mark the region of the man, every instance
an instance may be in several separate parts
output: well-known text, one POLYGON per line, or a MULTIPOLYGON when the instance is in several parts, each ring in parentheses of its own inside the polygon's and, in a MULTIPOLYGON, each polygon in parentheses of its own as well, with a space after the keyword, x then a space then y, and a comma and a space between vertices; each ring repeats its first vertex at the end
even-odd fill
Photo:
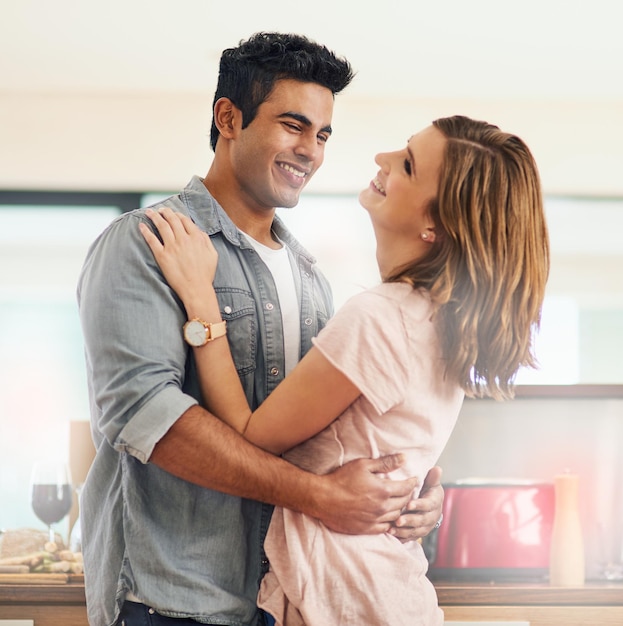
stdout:
MULTIPOLYGON (((379 476, 400 466, 400 456, 356 461, 327 476, 311 475, 251 445, 199 406, 200 394, 191 350, 181 337, 187 315, 160 273, 137 225, 146 219, 142 210, 118 218, 91 247, 81 275, 78 292, 85 343, 96 457, 82 493, 81 515, 88 613, 92 626, 135 625, 157 614, 161 624, 204 624, 254 625, 263 623, 254 603, 259 582, 267 566, 260 547, 275 504, 313 515, 335 530, 353 533, 391 532, 404 539, 420 536, 431 529, 440 514, 442 494, 437 471, 431 475, 429 497, 410 504, 409 499, 417 480, 391 481, 379 476), (423 507, 423 513, 403 516, 400 525, 391 525, 404 508, 423 507)), ((275 217, 275 207, 295 207, 303 187, 322 163, 325 144, 330 137, 334 95, 347 86, 352 78, 350 65, 323 47, 298 36, 260 33, 222 55, 213 113, 212 146, 216 154, 204 181, 195 176, 182 192, 162 203, 186 214, 211 235, 220 255, 215 282, 233 356, 250 405, 256 408, 300 358, 333 311, 330 289, 309 255, 275 217), (270 251, 287 250, 286 262, 269 271, 270 251)), ((199 345, 222 332, 221 328, 200 328, 199 345)), ((196 346, 197 336, 186 332, 186 342, 196 346)))

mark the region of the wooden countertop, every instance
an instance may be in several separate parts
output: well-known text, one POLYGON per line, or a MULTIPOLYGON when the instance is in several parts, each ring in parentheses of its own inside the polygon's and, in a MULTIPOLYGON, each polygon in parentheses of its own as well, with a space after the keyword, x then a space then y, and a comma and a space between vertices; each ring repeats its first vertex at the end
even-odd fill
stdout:
MULTIPOLYGON (((440 606, 477 606, 526 605, 543 606, 547 605, 568 606, 578 605, 623 606, 623 583, 589 583, 581 587, 553 587, 546 584, 492 583, 456 583, 434 582, 440 606)), ((84 604, 85 600, 84 584, 76 582, 70 582, 66 584, 0 584, 0 606, 11 604, 54 604, 65 605, 84 604)))
POLYGON ((85 591, 83 582, 70 582, 63 584, 26 584, 22 583, 16 584, 0 584, 0 606, 5 605, 19 605, 24 604, 31 605, 81 605, 85 604, 85 591))
POLYGON ((525 605, 542 606, 546 605, 569 606, 578 605, 623 606, 623 583, 590 582, 580 587, 556 587, 545 584, 501 583, 447 583, 438 581, 434 583, 437 593, 440 606, 499 605, 525 605))

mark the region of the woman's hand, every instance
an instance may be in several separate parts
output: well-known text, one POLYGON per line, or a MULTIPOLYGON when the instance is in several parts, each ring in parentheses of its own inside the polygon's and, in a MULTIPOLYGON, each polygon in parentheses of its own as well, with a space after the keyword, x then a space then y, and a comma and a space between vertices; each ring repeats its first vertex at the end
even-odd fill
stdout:
POLYGON ((145 223, 140 223, 139 227, 169 285, 174 289, 187 308, 194 298, 198 298, 205 290, 206 285, 211 285, 215 275, 218 258, 218 254, 208 235, 197 227, 188 216, 165 207, 157 211, 146 209, 146 216, 150 218, 160 234, 162 243, 145 223))
POLYGON ((442 520, 442 511, 444 496, 444 492, 441 482, 442 470, 439 466, 435 466, 428 472, 418 498, 409 502, 403 510, 403 512, 390 529, 390 533, 395 536, 403 542, 420 539, 429 534, 433 529, 438 528, 442 520))

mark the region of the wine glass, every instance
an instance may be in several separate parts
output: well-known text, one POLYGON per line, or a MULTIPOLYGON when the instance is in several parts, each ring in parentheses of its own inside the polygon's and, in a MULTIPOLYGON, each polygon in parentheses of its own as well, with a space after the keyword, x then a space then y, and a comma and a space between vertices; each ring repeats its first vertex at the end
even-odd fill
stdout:
POLYGON ((71 478, 69 468, 66 463, 51 461, 36 462, 33 467, 31 479, 31 505, 36 516, 48 526, 49 538, 50 543, 55 541, 55 535, 51 525, 60 521, 70 512, 73 503, 71 478))

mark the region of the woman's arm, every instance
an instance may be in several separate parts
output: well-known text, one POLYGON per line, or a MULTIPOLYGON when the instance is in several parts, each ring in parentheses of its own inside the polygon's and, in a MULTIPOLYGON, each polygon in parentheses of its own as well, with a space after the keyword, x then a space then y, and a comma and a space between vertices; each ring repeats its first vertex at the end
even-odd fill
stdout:
MULTIPOLYGON (((156 226, 163 242, 143 223, 139 227, 168 283, 184 304, 189 319, 197 318, 207 322, 216 323, 222 321, 218 303, 212 284, 215 274, 218 256, 208 235, 197 228, 189 217, 166 208, 157 212, 147 208, 146 214, 156 226)), ((244 432, 251 414, 249 406, 234 365, 227 341, 222 337, 209 342, 198 348, 194 348, 204 406, 212 413, 240 433, 244 432)))
POLYGON ((351 404, 360 396, 360 391, 349 379, 332 365, 317 348, 313 347, 295 368, 277 387, 252 415, 244 434, 245 438, 266 450, 278 454, 310 438, 322 430, 332 422, 351 404))
MULTIPOLYGON (((252 415, 236 371, 227 342, 220 338, 194 349, 203 398, 206 408, 242 434, 251 442, 266 450, 278 454, 315 435, 328 425, 360 395, 359 389, 315 348, 311 349, 298 365, 252 415)), ((221 321, 219 308, 215 293, 211 286, 217 263, 217 254, 208 236, 195 226, 187 216, 165 209, 160 212, 147 211, 162 237, 163 243, 144 225, 141 230, 168 282, 183 302, 190 319, 195 318, 214 323, 221 321)))

